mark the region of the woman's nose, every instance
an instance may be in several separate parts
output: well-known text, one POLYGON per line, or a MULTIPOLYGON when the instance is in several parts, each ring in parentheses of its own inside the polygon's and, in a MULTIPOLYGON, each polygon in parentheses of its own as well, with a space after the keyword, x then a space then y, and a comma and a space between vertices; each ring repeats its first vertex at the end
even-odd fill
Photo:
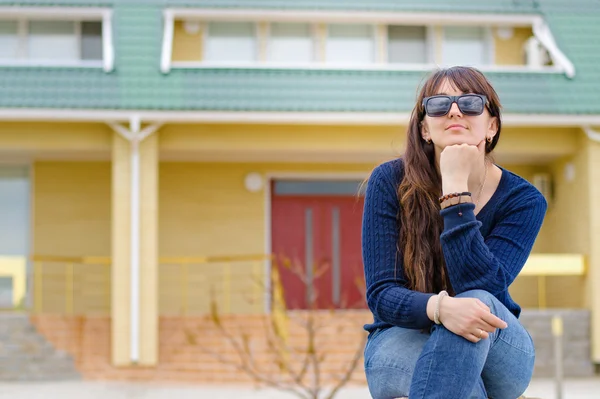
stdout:
POLYGON ((450 117, 454 115, 455 116, 462 116, 462 114, 456 102, 453 102, 451 106, 451 108, 449 112, 448 111, 448 116, 450 117))

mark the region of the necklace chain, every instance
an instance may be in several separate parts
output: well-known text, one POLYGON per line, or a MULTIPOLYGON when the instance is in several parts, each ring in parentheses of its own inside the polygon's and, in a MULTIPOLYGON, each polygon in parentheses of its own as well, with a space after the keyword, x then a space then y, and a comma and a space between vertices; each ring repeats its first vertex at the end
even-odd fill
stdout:
POLYGON ((487 179, 487 175, 488 167, 487 162, 484 161, 485 169, 484 173, 484 177, 483 182, 480 187, 477 198, 475 202, 476 208, 478 207, 485 184, 487 179))

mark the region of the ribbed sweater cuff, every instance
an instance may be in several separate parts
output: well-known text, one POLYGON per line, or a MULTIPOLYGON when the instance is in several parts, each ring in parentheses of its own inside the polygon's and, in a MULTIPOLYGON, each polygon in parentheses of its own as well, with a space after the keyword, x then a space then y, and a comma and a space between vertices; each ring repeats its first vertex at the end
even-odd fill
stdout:
POLYGON ((444 231, 446 232, 451 230, 459 226, 463 225, 467 223, 477 221, 474 212, 475 204, 471 203, 464 203, 466 204, 455 205, 444 209, 440 211, 440 213, 444 220, 444 231), (459 212, 462 212, 462 216, 459 216, 459 212))
POLYGON ((418 293, 414 296, 413 303, 413 308, 416 313, 415 315, 416 319, 415 318, 416 325, 425 328, 431 325, 432 322, 427 315, 427 304, 429 299, 436 294, 426 293, 418 293))

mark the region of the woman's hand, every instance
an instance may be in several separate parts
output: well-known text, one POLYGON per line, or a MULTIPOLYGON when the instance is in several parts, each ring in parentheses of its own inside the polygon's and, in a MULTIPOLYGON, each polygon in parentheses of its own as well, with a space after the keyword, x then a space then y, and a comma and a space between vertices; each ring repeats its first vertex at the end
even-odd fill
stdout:
POLYGON ((440 155, 440 172, 442 177, 443 193, 446 194, 453 192, 461 192, 468 191, 468 179, 472 171, 478 164, 481 159, 485 154, 485 140, 482 140, 478 145, 460 144, 448 146, 444 148, 440 155))
POLYGON ((488 306, 478 299, 474 298, 465 298, 445 297, 441 299, 439 315, 440 322, 449 330, 456 334, 461 336, 470 341, 476 343, 483 339, 487 339, 490 333, 494 332, 498 328, 504 329, 508 326, 504 321, 492 314, 488 306))

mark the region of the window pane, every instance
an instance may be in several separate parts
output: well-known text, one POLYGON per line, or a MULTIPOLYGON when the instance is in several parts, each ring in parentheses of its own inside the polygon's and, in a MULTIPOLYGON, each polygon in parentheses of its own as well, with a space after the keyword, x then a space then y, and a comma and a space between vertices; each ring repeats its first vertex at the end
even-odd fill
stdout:
POLYGON ((209 32, 206 49, 205 60, 212 61, 229 61, 250 62, 256 60, 256 40, 255 25, 251 23, 223 22, 209 23, 209 32))
POLYGON ((484 28, 474 27, 444 27, 443 57, 443 64, 448 65, 480 65, 489 63, 488 48, 486 41, 486 37, 484 28))
POLYGON ((278 62, 309 62, 313 60, 313 41, 309 24, 275 23, 270 26, 270 36, 268 60, 278 62))
POLYGON ((18 29, 18 25, 16 21, 0 21, 0 59, 13 59, 17 58, 18 52, 18 37, 17 33, 18 29))
POLYGON ((33 21, 29 23, 28 51, 30 59, 55 60, 76 60, 79 58, 78 41, 75 35, 75 22, 69 21, 33 21))
POLYGON ((348 25, 334 24, 328 26, 328 36, 326 46, 326 61, 336 63, 372 63, 374 60, 374 35, 373 28, 368 25, 348 25))
POLYGON ((427 63, 427 52, 426 29, 424 26, 388 26, 388 61, 391 63, 427 63))
POLYGON ((103 60, 102 33, 102 23, 98 21, 92 22, 81 22, 81 29, 82 36, 81 41, 81 58, 84 60, 103 60))

